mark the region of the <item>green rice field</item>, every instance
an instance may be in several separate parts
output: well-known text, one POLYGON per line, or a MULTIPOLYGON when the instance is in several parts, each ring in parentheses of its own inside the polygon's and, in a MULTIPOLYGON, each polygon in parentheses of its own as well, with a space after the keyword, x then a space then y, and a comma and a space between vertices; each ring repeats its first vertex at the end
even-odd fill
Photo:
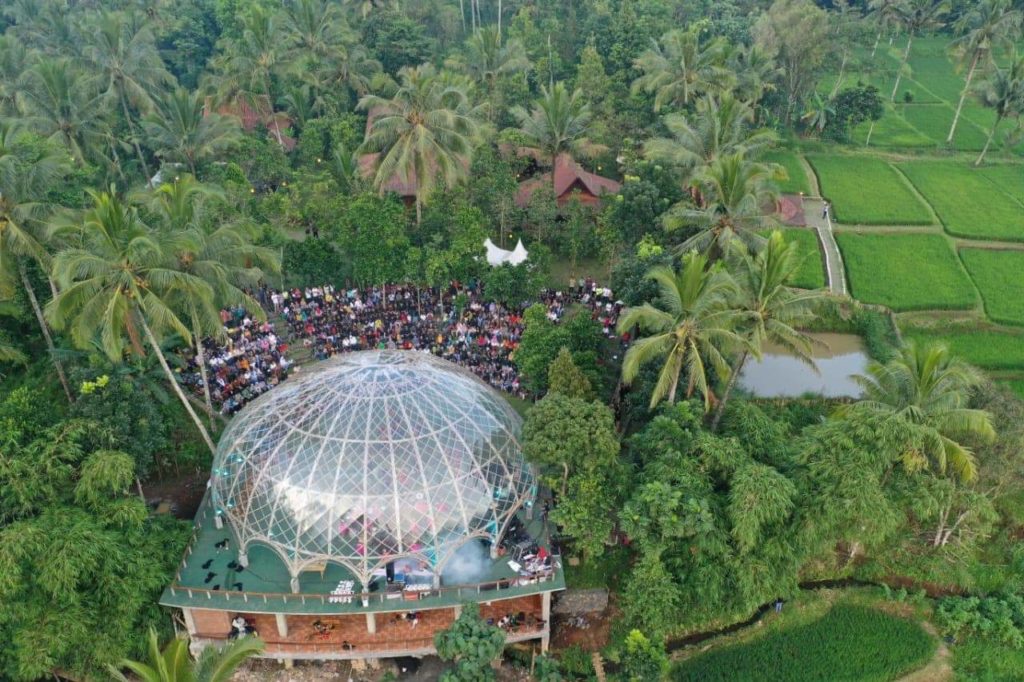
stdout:
POLYGON ((670 679, 676 682, 745 682, 752 679, 767 682, 792 682, 812 680, 843 682, 888 682, 922 666, 933 654, 936 642, 918 624, 874 609, 852 604, 838 604, 822 617, 808 623, 778 630, 747 642, 712 650, 682 661, 671 670, 670 679))
POLYGON ((981 172, 963 163, 944 161, 919 161, 903 163, 899 166, 918 190, 929 201, 948 233, 957 236, 978 239, 990 239, 1024 241, 1024 206, 1001 189, 981 172))
POLYGON ((1016 325, 1024 325, 1024 251, 977 249, 961 249, 960 256, 970 276, 981 293, 986 313, 990 320, 1002 323, 1016 325))
POLYGON ((979 367, 991 370, 1009 370, 1024 369, 1024 336, 1012 333, 990 330, 946 330, 938 331, 931 329, 905 328, 901 331, 905 340, 916 340, 918 343, 939 342, 944 343, 954 354, 979 367))
POLYGON ((897 311, 944 309, 951 310, 973 308, 977 302, 975 290, 947 241, 941 235, 919 234, 876 234, 838 233, 836 237, 845 263, 852 295, 862 302, 885 305, 897 311))
POLYGON ((765 162, 778 164, 784 168, 787 174, 788 178, 782 181, 777 181, 780 191, 784 193, 795 194, 802 192, 807 195, 812 194, 811 186, 808 180, 806 171, 798 155, 794 152, 782 150, 774 150, 764 154, 762 158, 765 162))
POLYGON ((826 276, 823 258, 818 241, 816 232, 810 229, 786 229, 781 231, 787 242, 795 242, 799 244, 799 251, 803 259, 800 267, 794 274, 792 285, 799 288, 812 289, 822 288, 826 286, 826 276))
POLYGON ((832 202, 834 216, 840 223, 878 225, 927 225, 933 223, 932 214, 916 195, 912 188, 896 169, 884 160, 868 156, 824 155, 815 154, 807 157, 813 166, 818 177, 822 194, 832 202))

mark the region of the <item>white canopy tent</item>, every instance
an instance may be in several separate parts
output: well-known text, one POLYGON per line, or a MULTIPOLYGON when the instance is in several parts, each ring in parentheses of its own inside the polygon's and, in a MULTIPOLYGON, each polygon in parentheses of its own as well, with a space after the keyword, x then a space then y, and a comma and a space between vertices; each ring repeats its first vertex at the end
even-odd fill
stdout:
POLYGON ((520 238, 515 248, 510 251, 501 248, 496 245, 489 238, 484 241, 487 261, 492 267, 498 267, 507 263, 514 266, 522 263, 526 261, 528 257, 528 253, 520 238))

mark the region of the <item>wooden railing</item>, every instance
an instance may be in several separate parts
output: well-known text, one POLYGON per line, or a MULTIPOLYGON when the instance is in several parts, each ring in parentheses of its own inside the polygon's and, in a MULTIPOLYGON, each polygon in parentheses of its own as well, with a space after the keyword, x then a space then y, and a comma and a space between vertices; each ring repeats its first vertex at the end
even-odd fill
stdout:
MULTIPOLYGON (((351 598, 351 603, 337 603, 338 595, 322 594, 257 592, 206 589, 181 586, 176 582, 169 587, 172 597, 184 592, 191 599, 206 597, 210 601, 219 601, 268 604, 272 601, 279 601, 285 604, 320 605, 341 611, 355 610, 364 603, 368 606, 376 604, 382 605, 392 601, 397 610, 406 602, 402 593, 390 598, 387 592, 370 592, 356 593, 345 598, 351 598)), ((512 578, 465 585, 442 587, 418 593, 420 599, 427 601, 436 597, 464 597, 481 602, 480 595, 490 592, 501 592, 511 590, 519 593, 521 588, 554 580, 560 563, 560 557, 553 554, 553 568, 529 579, 512 578)), ((532 589, 523 589, 522 594, 534 593, 532 589)), ((238 605, 239 610, 245 611, 238 605)))

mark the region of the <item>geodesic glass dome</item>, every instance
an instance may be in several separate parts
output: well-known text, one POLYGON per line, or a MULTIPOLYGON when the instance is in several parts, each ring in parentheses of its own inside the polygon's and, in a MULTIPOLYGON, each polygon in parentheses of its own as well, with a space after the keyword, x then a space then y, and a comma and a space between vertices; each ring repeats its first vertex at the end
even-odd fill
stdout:
POLYGON ((397 557, 414 557, 428 563, 437 576, 453 553, 473 538, 499 539, 518 508, 534 498, 534 476, 521 454, 518 439, 521 420, 501 395, 467 371, 427 353, 407 351, 369 351, 345 354, 310 367, 254 401, 234 418, 220 440, 211 475, 212 501, 216 511, 234 531, 242 552, 253 542, 265 544, 282 557, 293 577, 312 564, 329 561, 345 565, 366 585, 373 571, 397 557))

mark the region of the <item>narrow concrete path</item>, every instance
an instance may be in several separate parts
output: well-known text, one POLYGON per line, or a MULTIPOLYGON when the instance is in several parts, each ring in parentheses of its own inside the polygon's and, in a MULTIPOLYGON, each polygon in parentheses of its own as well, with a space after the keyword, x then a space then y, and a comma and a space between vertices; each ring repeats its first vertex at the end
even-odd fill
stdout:
POLYGON ((802 202, 805 214, 805 219, 808 226, 816 230, 824 252, 826 268, 830 292, 839 295, 848 295, 844 263, 840 251, 834 237, 832 224, 830 217, 823 217, 824 201, 820 198, 804 197, 802 202))

